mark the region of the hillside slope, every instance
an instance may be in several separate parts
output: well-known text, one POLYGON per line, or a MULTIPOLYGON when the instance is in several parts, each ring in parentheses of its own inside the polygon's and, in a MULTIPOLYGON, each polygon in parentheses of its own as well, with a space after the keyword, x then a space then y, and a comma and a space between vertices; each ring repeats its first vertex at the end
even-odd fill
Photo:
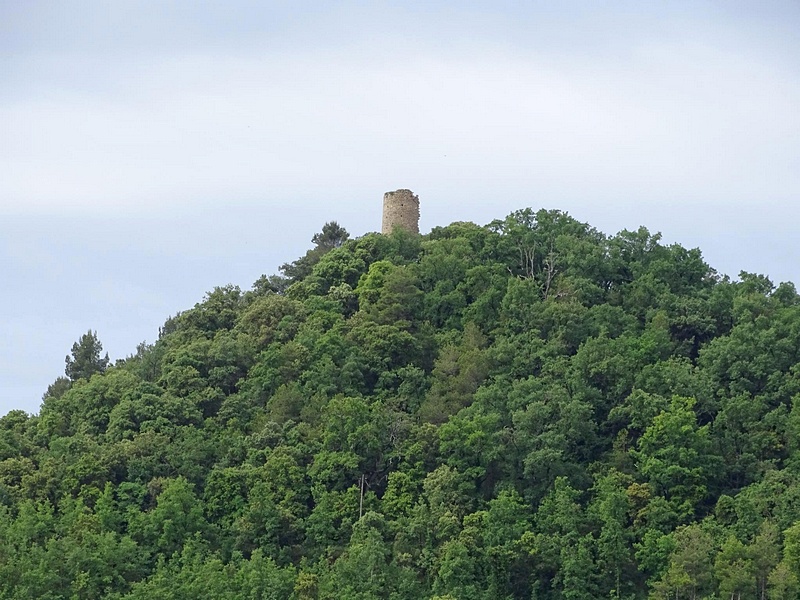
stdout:
POLYGON ((400 232, 320 245, 284 269, 291 281, 264 277, 247 293, 231 286, 214 289, 200 304, 166 321, 158 341, 109 368, 101 364, 87 381, 73 363, 72 378, 52 385, 37 417, 14 411, 0 420, 0 598, 265 598, 418 599, 747 598, 798 599, 800 542, 800 299, 794 287, 744 272, 736 283, 719 277, 696 250, 664 244, 644 229, 609 237, 561 212, 522 210, 485 227, 459 222, 422 236, 400 232))

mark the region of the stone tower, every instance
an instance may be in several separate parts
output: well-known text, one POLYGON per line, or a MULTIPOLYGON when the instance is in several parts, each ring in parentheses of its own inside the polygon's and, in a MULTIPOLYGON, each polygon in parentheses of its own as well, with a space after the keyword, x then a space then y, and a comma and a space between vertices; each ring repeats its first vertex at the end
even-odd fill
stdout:
POLYGON ((419 198, 411 190, 405 189, 400 189, 395 191, 384 193, 383 205, 382 234, 389 234, 393 229, 398 227, 403 228, 413 233, 419 233, 419 198))

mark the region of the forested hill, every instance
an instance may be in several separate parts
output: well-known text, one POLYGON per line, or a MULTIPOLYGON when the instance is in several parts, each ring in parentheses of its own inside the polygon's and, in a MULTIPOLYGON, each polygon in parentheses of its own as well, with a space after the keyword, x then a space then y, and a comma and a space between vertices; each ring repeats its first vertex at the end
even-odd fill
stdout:
POLYGON ((231 286, 214 289, 200 303, 166 322, 156 343, 109 367, 92 331, 75 343, 65 376, 50 386, 37 417, 15 411, 0 419, 0 599, 422 599, 457 600, 647 598, 798 599, 800 542, 800 297, 791 283, 775 286, 764 276, 742 273, 737 282, 718 276, 697 251, 662 243, 645 229, 609 237, 561 212, 524 210, 484 227, 458 222, 420 237, 402 231, 350 240, 336 224, 327 224, 306 255, 282 268, 283 276, 262 277, 249 292, 231 286))

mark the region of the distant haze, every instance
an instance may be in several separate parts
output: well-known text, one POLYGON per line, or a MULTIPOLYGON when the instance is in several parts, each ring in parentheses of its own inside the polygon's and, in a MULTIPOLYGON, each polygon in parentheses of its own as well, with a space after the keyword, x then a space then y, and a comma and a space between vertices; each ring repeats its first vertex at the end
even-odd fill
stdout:
POLYGON ((383 192, 408 187, 421 197, 421 231, 461 219, 483 224, 526 206, 561 209, 609 234, 643 225, 686 247, 700 247, 711 267, 735 277, 741 269, 766 274, 776 281, 800 281, 796 228, 800 215, 800 9, 798 2, 407 2, 140 2, 131 0, 56 2, 0 0, 0 273, 4 287, 0 302, 0 415, 14 408, 37 413, 42 392, 62 372, 71 344, 91 327, 114 359, 133 353, 138 341, 153 341, 167 316, 192 306, 215 286, 233 283, 247 289, 258 277, 303 254, 325 221, 336 220, 356 236, 379 229, 383 192))

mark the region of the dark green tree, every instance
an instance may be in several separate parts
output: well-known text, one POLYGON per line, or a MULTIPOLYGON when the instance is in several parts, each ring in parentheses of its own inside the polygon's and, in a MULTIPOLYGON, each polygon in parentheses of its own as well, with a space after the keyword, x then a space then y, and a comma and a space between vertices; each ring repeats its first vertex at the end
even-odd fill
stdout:
POLYGON ((0 419, 0 598, 221 599, 554 600, 604 598, 627 600, 797 600, 800 554, 800 297, 790 283, 775 288, 766 278, 742 274, 740 283, 716 276, 697 251, 662 243, 645 229, 607 237, 561 212, 524 210, 486 227, 461 222, 418 236, 401 230, 349 240, 343 228, 328 222, 304 257, 284 266, 287 277, 262 277, 248 293, 232 285, 215 288, 198 304, 168 320, 156 341, 110 368, 94 331, 86 333, 67 358, 67 374, 49 386, 38 417, 15 411, 0 419))
POLYGON ((324 224, 321 232, 315 234, 311 241, 316 245, 303 256, 291 263, 285 263, 280 268, 281 272, 292 281, 300 281, 309 275, 314 267, 326 253, 343 245, 349 237, 349 233, 335 221, 331 221, 324 224))
POLYGON ((94 374, 104 372, 108 366, 110 361, 107 352, 104 357, 101 357, 103 347, 95 332, 90 330, 72 345, 71 355, 66 355, 65 360, 66 365, 65 373, 70 380, 74 382, 81 378, 87 380, 94 374))

